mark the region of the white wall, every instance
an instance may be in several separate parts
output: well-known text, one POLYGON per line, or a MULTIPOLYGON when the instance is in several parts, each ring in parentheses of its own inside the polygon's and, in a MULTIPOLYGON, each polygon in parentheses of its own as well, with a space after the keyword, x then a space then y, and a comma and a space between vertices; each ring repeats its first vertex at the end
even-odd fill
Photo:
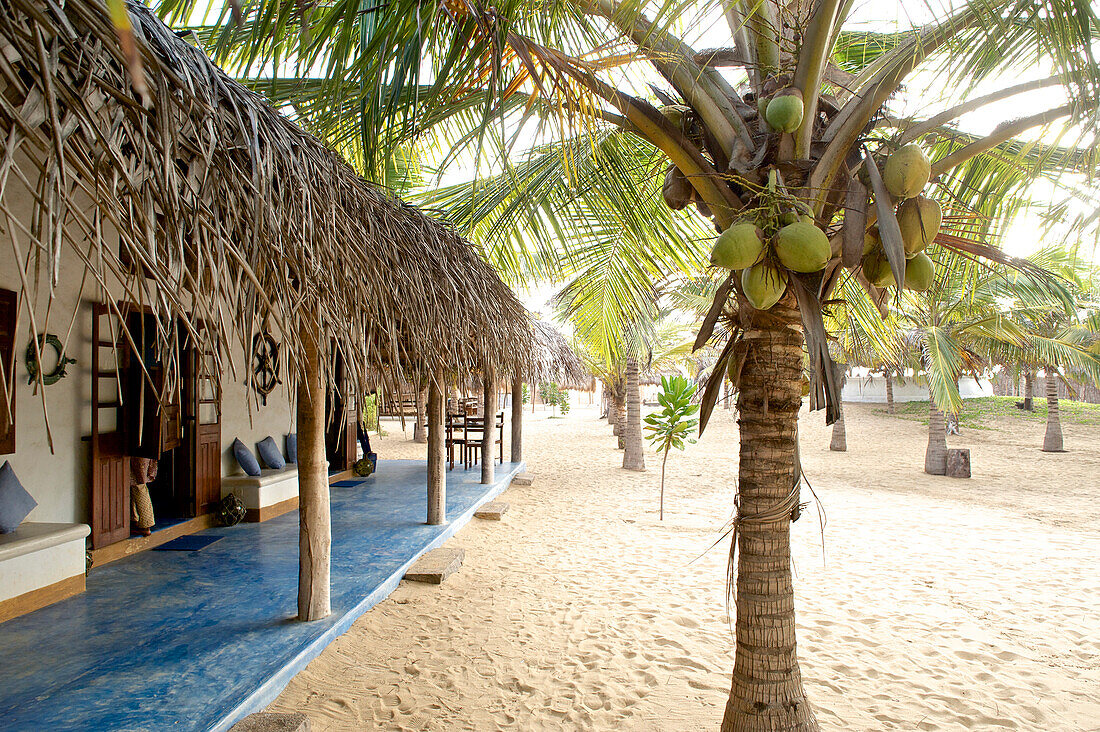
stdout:
POLYGON ((282 381, 267 398, 267 406, 262 406, 245 384, 246 369, 249 364, 243 364, 243 348, 234 344, 234 362, 237 366, 237 374, 223 373, 222 388, 223 392, 222 413, 222 475, 238 475, 241 471, 230 449, 235 438, 239 438, 255 453, 255 444, 270 435, 285 455, 285 435, 293 430, 295 410, 288 397, 286 362, 280 363, 280 377, 282 381))
MULTIPOLYGON (((38 288, 42 295, 34 305, 36 331, 56 334, 64 343, 72 321, 66 355, 78 361, 68 366, 67 376, 38 394, 29 382, 23 354, 34 332, 25 307, 21 306, 15 340, 16 453, 0 456, 0 464, 8 460, 25 487, 40 505, 28 516, 29 521, 90 523, 90 441, 91 420, 92 306, 104 296, 91 278, 79 292, 85 264, 67 242, 62 244, 59 282, 52 305, 47 309, 48 282, 43 273, 38 288), (44 414, 48 416, 53 443, 51 452, 44 414)), ((223 475, 240 472, 229 448, 236 436, 254 450, 256 442, 271 434, 282 450, 285 434, 293 428, 293 411, 285 383, 278 386, 262 408, 243 383, 248 365, 236 337, 230 337, 234 370, 223 373, 222 431, 223 475)), ((22 288, 9 234, 13 233, 24 253, 29 247, 26 236, 17 226, 9 233, 5 216, 0 215, 0 288, 17 291, 22 288)), ((21 221, 27 226, 33 209, 30 193, 15 175, 8 178, 3 203, 13 212, 27 212, 21 221)), ((122 289, 116 281, 107 282, 109 300, 123 299, 122 289)), ((104 226, 105 246, 117 248, 117 236, 108 225, 104 226)), ((280 377, 286 381, 286 363, 282 363, 280 377)), ((103 410, 101 417, 110 418, 110 410, 103 410)))
MULTIPOLYGON (((848 376, 842 394, 842 400, 850 402, 886 403, 886 382, 882 375, 869 376, 848 376)), ((923 376, 905 378, 904 386, 895 377, 893 385, 894 402, 925 401, 929 398, 926 382, 923 376)), ((993 396, 992 382, 986 380, 976 381, 971 377, 961 377, 959 383, 960 392, 963 398, 971 398, 993 396)))

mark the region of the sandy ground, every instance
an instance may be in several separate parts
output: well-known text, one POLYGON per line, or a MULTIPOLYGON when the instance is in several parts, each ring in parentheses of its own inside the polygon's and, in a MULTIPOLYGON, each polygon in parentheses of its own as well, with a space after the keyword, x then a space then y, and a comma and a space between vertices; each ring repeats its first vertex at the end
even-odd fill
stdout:
MULTIPOLYGON (((317 730, 717 730, 732 668, 732 640, 724 588, 728 540, 715 545, 731 512, 736 470, 736 427, 731 412, 719 411, 703 440, 670 458, 665 521, 657 521, 659 460, 647 453, 647 474, 626 473, 607 427, 591 409, 576 408, 566 420, 528 413, 526 455, 535 485, 510 489, 503 497, 511 506, 502 523, 475 520, 450 542, 467 550, 464 568, 439 587, 404 583, 294 679, 271 710, 306 712, 317 730)), ((969 429, 948 444, 971 448, 975 475, 970 481, 928 476, 922 473, 926 428, 919 422, 890 418, 865 405, 847 405, 848 453, 830 453, 821 414, 802 415, 803 462, 827 516, 823 537, 814 507, 794 527, 800 658, 807 690, 824 730, 1100 730, 1100 428, 1065 426, 1067 454, 1041 453, 1043 426, 1001 417, 989 430, 969 429)), ((423 453, 391 423, 391 435, 376 447, 383 457, 412 457, 423 453)))

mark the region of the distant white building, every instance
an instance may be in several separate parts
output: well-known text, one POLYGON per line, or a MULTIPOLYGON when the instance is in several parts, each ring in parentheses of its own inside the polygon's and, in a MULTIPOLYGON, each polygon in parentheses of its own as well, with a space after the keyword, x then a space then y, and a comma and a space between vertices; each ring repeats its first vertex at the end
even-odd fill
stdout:
MULTIPOLYGON (((854 374, 849 375, 842 392, 842 400, 848 402, 886 403, 886 378, 880 374, 870 375, 858 375, 859 369, 854 374)), ((902 384, 895 376, 893 382, 893 396, 895 402, 926 401, 928 397, 928 388, 924 375, 913 377, 908 375, 902 384)), ((959 381, 960 393, 963 399, 994 396, 992 383, 989 379, 976 380, 972 377, 961 377, 959 381)))

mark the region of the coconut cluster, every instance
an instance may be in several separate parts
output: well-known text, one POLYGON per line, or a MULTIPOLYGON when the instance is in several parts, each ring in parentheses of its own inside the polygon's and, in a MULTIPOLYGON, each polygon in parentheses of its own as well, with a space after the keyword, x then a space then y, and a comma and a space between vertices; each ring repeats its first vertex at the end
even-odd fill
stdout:
MULTIPOLYGON (((882 171, 883 182, 891 195, 900 200, 896 212, 907 261, 903 287, 921 292, 928 290, 934 279, 935 265, 924 252, 938 234, 942 221, 942 209, 938 202, 922 195, 930 179, 931 163, 924 151, 917 144, 907 144, 892 153, 887 159, 882 171)), ((865 235, 862 263, 863 273, 871 283, 879 287, 897 286, 882 244, 878 227, 872 226, 865 235)))
MULTIPOLYGON (((704 202, 683 172, 676 166, 671 164, 666 167, 662 191, 665 204, 673 210, 681 210, 690 204, 694 204, 701 215, 710 219, 711 213, 708 205, 704 202)), ((690 107, 683 105, 670 104, 661 107, 659 112, 675 127, 681 130, 698 146, 702 146, 703 129, 690 107)))
POLYGON ((831 248, 828 238, 808 213, 788 211, 775 216, 772 208, 759 209, 757 218, 740 220, 729 227, 717 237, 711 254, 711 264, 735 271, 740 271, 742 290, 751 305, 758 310, 768 310, 784 295, 788 282, 788 272, 810 273, 822 270, 831 258, 831 248))

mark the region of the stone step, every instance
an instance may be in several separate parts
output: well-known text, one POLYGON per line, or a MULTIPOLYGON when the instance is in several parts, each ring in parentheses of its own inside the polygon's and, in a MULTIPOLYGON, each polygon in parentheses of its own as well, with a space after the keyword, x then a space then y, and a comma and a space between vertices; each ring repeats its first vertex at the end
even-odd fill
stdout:
POLYGON ((494 520, 499 521, 502 517, 509 507, 509 503, 496 501, 487 503, 478 508, 474 515, 478 518, 488 520, 494 520))
POLYGON ((460 568, 464 557, 464 548, 448 548, 444 547, 430 551, 422 555, 404 575, 404 579, 412 581, 439 584, 460 568))
POLYGON ((533 476, 529 473, 521 473, 514 476, 512 481, 512 485, 521 486, 529 486, 533 485, 533 476))
POLYGON ((311 724, 308 718, 303 714, 298 712, 292 713, 272 713, 262 712, 251 714, 243 719, 231 728, 230 732, 310 732, 311 724))

